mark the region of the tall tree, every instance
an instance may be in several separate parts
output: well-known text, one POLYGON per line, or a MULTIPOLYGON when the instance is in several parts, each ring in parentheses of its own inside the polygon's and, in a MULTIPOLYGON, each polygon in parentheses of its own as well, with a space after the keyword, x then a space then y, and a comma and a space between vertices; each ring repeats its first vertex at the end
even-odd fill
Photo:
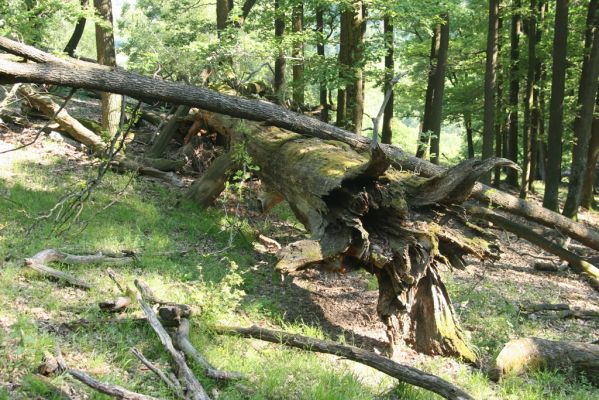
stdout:
POLYGON ((364 104, 363 55, 364 51, 363 47, 366 28, 366 6, 362 0, 354 0, 352 6, 353 7, 351 19, 350 32, 350 41, 349 54, 352 72, 352 81, 346 90, 348 98, 347 103, 348 111, 351 115, 352 127, 353 131, 357 134, 361 134, 364 110, 364 104))
MULTIPOLYGON (((486 59, 484 93, 483 133, 482 159, 493 157, 493 145, 495 121, 495 106, 496 86, 499 30, 499 0, 489 0, 488 32, 487 33, 486 59)), ((486 174, 480 179, 487 184, 490 180, 490 174, 486 174)))
MULTIPOLYGON (((316 30, 318 34, 317 46, 317 53, 324 61, 325 53, 324 21, 325 5, 319 4, 316 9, 316 30)), ((321 120, 325 122, 329 122, 329 106, 327 96, 327 89, 326 78, 321 76, 319 80, 319 97, 321 109, 321 120)))
POLYGON ((537 20, 537 4, 536 0, 530 0, 529 11, 529 15, 526 22, 526 31, 528 38, 528 53, 527 76, 526 92, 524 98, 524 117, 522 143, 523 158, 520 191, 520 197, 525 199, 528 193, 531 164, 531 139, 534 129, 532 121, 532 116, 534 105, 534 94, 536 70, 537 20))
POLYGON ((294 34, 294 40, 292 53, 293 61, 293 66, 292 70, 293 76, 293 101, 296 107, 301 108, 304 104, 305 100, 304 95, 304 49, 303 38, 297 37, 303 32, 304 18, 304 6, 303 1, 294 6, 292 12, 292 30, 294 34))
POLYGON ((585 46, 588 51, 584 54, 577 104, 578 109, 574 125, 575 143, 573 148, 571 170, 567 197, 563 212, 566 217, 576 218, 581 199, 584 170, 587 164, 596 92, 597 94, 597 80, 599 76, 599 15, 597 11, 599 0, 590 0, 588 10, 585 46))
POLYGON ((347 127, 347 97, 346 84, 350 79, 349 72, 351 68, 350 51, 350 34, 352 15, 352 9, 343 9, 340 15, 339 42, 338 60, 339 68, 339 75, 340 85, 337 94, 337 102, 336 125, 343 127, 347 127))
POLYGON ((394 29, 392 20, 389 16, 385 16, 383 23, 386 52, 384 59, 385 73, 385 80, 384 93, 391 90, 389 99, 385 107, 383 117, 382 135, 381 138, 382 143, 391 144, 392 140, 392 133, 391 122, 393 117, 394 101, 394 95, 391 80, 393 79, 394 71, 394 29))
POLYGON ((543 206, 554 211, 559 211, 558 191, 561 177, 562 143, 563 119, 563 113, 567 59, 568 11, 569 13, 569 0, 556 1, 556 9, 554 31, 552 60, 553 58, 552 75, 552 80, 549 116, 547 165, 546 168, 545 189, 543 201, 543 206))
POLYGON ((441 130, 443 98, 449 41, 449 18, 448 14, 439 15, 440 21, 436 23, 433 32, 430 55, 430 63, 422 128, 417 151, 416 156, 422 158, 425 154, 430 142, 431 162, 438 164, 439 156, 439 142, 441 130))
MULTIPOLYGON (((595 114, 592 124, 592 134, 589 146, 588 158, 584 176, 584 180, 581 199, 581 206, 587 209, 593 208, 594 192, 597 175, 597 162, 599 159, 599 117, 595 114)), ((599 93, 596 99, 596 108, 599 108, 599 93)))
MULTIPOLYGON (((114 41, 112 3, 111 0, 94 0, 94 6, 100 18, 104 20, 105 24, 96 24, 95 28, 96 32, 96 39, 97 59, 99 64, 112 67, 116 67, 116 54, 114 41)), ((102 128, 112 137, 117 133, 121 117, 121 107, 122 97, 119 95, 102 92, 101 97, 102 119, 102 128)))
POLYGON ((232 0, 217 0, 216 3, 217 32, 220 37, 221 32, 227 28, 229 21, 229 14, 232 9, 234 5, 232 0))
MULTIPOLYGON (((512 15, 510 41, 510 65, 509 72, 510 76, 509 95, 508 135, 508 139, 506 143, 508 158, 518 164, 518 121, 519 99, 520 82, 519 63, 519 43, 522 25, 520 12, 521 0, 514 0, 512 3, 512 15)), ((508 169, 507 172, 506 182, 513 186, 518 186, 518 172, 514 169, 508 169)))
POLYGON ((277 46, 277 50, 278 54, 275 63, 273 85, 273 89, 276 103, 283 105, 285 102, 285 75, 286 61, 284 51, 282 45, 285 28, 285 17, 284 12, 281 6, 281 0, 275 0, 274 4, 275 20, 274 18, 275 35, 277 46))

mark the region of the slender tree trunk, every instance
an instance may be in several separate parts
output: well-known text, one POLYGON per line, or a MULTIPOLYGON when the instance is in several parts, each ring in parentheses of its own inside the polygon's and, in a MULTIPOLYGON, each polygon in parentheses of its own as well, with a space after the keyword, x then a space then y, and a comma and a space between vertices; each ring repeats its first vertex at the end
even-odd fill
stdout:
POLYGON ((354 0, 350 28, 349 53, 350 65, 352 69, 352 82, 347 88, 347 110, 350 115, 351 113, 352 129, 356 134, 361 134, 364 109, 364 91, 363 68, 363 43, 366 30, 366 9, 362 0, 354 0))
POLYGON ((440 152, 440 141, 442 117, 443 98, 445 82, 445 75, 447 63, 449 42, 449 14, 442 14, 440 18, 444 21, 441 25, 440 30, 440 41, 439 46, 438 61, 434 76, 434 91, 431 110, 431 124, 429 128, 432 132, 431 143, 431 162, 435 164, 439 164, 440 152))
MULTIPOLYGON (((496 97, 496 106, 497 114, 495 125, 495 157, 502 157, 503 146, 504 146, 503 142, 504 122, 503 89, 503 75, 500 70, 498 74, 496 97)), ((494 168, 493 177, 493 186, 499 187, 501 180, 501 168, 494 168)))
POLYGON ((281 9, 281 0, 275 0, 274 6, 275 8, 275 19, 274 23, 275 27, 275 34, 278 50, 278 55, 275 61, 274 76, 273 89, 276 103, 282 105, 285 103, 285 74, 286 62, 282 42, 285 30, 285 17, 284 13, 281 9))
POLYGON ((474 155, 473 133, 472 122, 472 118, 470 113, 468 113, 464 115, 464 123, 466 131, 467 141, 468 157, 469 159, 474 158, 475 154, 474 155))
POLYGON ((590 52, 585 53, 580 82, 578 100, 578 111, 574 125, 574 129, 576 142, 573 149, 572 160, 567 199, 562 213, 569 218, 576 218, 581 199, 584 170, 587 164, 596 93, 597 93, 597 81, 599 74, 599 13, 597 7, 599 0, 590 0, 589 5, 589 10, 587 30, 587 37, 585 43, 585 48, 590 48, 590 52))
MULTIPOLYGON (((116 67, 116 55, 114 41, 113 28, 112 4, 111 0, 94 0, 94 7, 102 19, 109 24, 110 28, 106 29, 96 23, 96 43, 98 64, 116 67)), ((102 128, 112 137, 117 133, 121 117, 121 107, 122 97, 119 95, 103 92, 101 96, 102 114, 102 128)))
MULTIPOLYGON (((589 147, 588 159, 585 171, 584 182, 582 192, 581 207, 588 209, 592 209, 594 200, 594 190, 597 172, 597 162, 599 158, 599 117, 595 116, 592 123, 592 134, 589 147)), ((596 99, 596 108, 599 107, 599 93, 596 99)))
POLYGON ((292 55, 293 59, 293 99, 295 106, 301 109, 303 106, 305 101, 304 92, 304 49, 303 38, 301 41, 296 37, 303 32, 304 18, 304 5, 302 1, 294 7, 292 13, 292 30, 295 34, 292 55))
POLYGON ((229 15, 230 12, 233 7, 233 2, 230 0, 216 0, 216 10, 217 32, 220 37, 221 31, 226 29, 228 25, 229 15))
POLYGON ((558 192, 561 179, 562 144, 563 120, 563 109, 565 89, 565 83, 567 60, 567 44, 569 0, 556 1, 556 10, 552 58, 553 58, 552 80, 548 136, 548 147, 545 186, 545 191, 543 201, 543 206, 553 211, 559 212, 559 207, 558 192))
POLYGON ((438 165, 439 141, 433 144, 430 136, 439 138, 441 131, 441 125, 443 106, 443 91, 445 87, 445 70, 447 63, 447 53, 449 45, 449 18, 447 14, 443 14, 441 17, 446 23, 437 23, 433 31, 433 36, 431 41, 430 64, 424 104, 424 116, 422 120, 422 128, 418 142, 418 148, 416 151, 416 157, 420 158, 424 158, 430 143, 431 149, 431 161, 438 165), (433 149, 433 145, 436 150, 436 155, 433 149))
POLYGON ((384 60, 386 78, 385 76, 386 81, 384 93, 391 89, 391 94, 384 110, 381 143, 392 144, 392 131, 391 122, 393 117, 394 101, 394 93, 390 83, 393 78, 394 72, 394 30, 393 23, 390 17, 386 16, 383 20, 385 41, 387 51, 384 60))
POLYGON ((529 187, 529 180, 531 168, 531 139, 534 131, 532 114, 534 107, 534 92, 536 72, 536 50, 537 24, 536 22, 537 4, 536 0, 530 0, 530 7, 529 9, 530 15, 527 20, 528 48, 528 56, 527 79, 526 91, 524 99, 524 120, 522 144, 523 154, 522 174, 521 178, 520 193, 520 198, 526 198, 529 187))
MULTIPOLYGON (((484 103, 483 126, 483 135, 482 158, 486 159, 493 156, 493 144, 495 120, 495 104, 498 48, 499 26, 499 0, 489 0, 489 14, 487 40, 486 55, 485 81, 484 86, 484 103)), ((487 183, 490 181, 490 174, 485 174, 480 181, 487 183)))
MULTIPOLYGON (((318 56, 322 58, 322 61, 324 61, 325 55, 325 39, 323 35, 324 31, 324 6, 319 6, 321 7, 317 7, 316 14, 316 30, 319 36, 317 43, 317 52, 318 56)), ((319 96, 321 108, 321 120, 325 122, 329 122, 329 105, 327 99, 327 93, 326 78, 322 77, 320 79, 319 96)))
POLYGON ((336 125, 344 128, 348 126, 347 119, 347 94, 346 87, 347 83, 350 79, 350 67, 351 69, 349 54, 350 33, 352 16, 352 12, 349 10, 343 10, 340 16, 340 33, 338 58, 339 64, 339 80, 340 82, 338 90, 337 99, 336 125))
MULTIPOLYGON (((76 49, 83 35, 86 23, 86 17, 82 17, 78 20, 72 35, 68 42, 63 51, 70 56, 73 57, 76 49)), ((81 8, 84 9, 88 4, 88 0, 81 0, 81 8)))
MULTIPOLYGON (((507 152, 508 158, 518 164, 518 121, 519 99, 520 82, 519 69, 519 43, 522 23, 520 14, 517 10, 522 6, 520 0, 514 0, 513 3, 510 43, 510 73, 508 131, 507 152)), ((506 182, 512 186, 518 187, 518 171, 508 168, 506 182)))

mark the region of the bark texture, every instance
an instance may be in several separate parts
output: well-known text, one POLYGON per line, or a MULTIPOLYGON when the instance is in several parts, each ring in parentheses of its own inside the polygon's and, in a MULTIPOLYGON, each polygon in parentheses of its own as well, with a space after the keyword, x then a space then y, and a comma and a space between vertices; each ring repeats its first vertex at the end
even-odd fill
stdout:
MULTIPOLYGON (((499 30, 499 0, 489 0, 489 13, 487 39, 485 76, 484 93, 483 134, 482 159, 493 157, 493 144, 495 121, 495 97, 497 69, 499 30)), ((485 175, 482 180, 485 184, 490 181, 490 175, 485 175)))

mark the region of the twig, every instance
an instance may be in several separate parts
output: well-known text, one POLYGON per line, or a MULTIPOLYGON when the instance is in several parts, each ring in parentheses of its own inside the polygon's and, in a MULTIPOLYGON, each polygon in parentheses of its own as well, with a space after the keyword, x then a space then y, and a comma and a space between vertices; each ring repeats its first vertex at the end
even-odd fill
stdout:
POLYGON ((177 397, 181 399, 185 399, 185 396, 183 395, 181 386, 177 379, 172 380, 163 372, 148 360, 140 351, 135 348, 131 348, 132 354, 136 356, 140 361, 144 365, 158 376, 174 393, 177 397))
POLYGON ((14 96, 21 85, 21 83, 17 83, 12 86, 11 90, 7 93, 5 98, 4 98, 0 104, 0 112, 7 106, 11 98, 14 96))

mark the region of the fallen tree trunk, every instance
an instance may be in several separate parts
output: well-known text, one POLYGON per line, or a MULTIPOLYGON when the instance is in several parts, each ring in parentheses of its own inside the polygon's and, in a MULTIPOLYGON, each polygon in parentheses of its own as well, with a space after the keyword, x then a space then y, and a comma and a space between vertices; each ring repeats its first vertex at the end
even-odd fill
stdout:
POLYGON ((485 208, 474 206, 467 206, 467 210, 474 216, 487 220, 496 224, 504 229, 517 235, 523 238, 548 252, 557 256, 561 259, 568 262, 572 269, 578 272, 584 273, 591 281, 592 286, 599 290, 599 269, 576 254, 553 242, 538 234, 531 229, 523 225, 506 218, 491 210, 485 208))
POLYGON ((505 165, 505 160, 493 159, 483 162, 471 160, 433 178, 424 178, 391 170, 384 172, 375 156, 370 159, 339 142, 309 138, 281 129, 203 111, 205 120, 220 133, 230 138, 233 145, 243 144, 254 165, 259 166, 258 175, 266 186, 289 202, 295 214, 311 234, 312 238, 293 243, 282 250, 277 268, 283 272, 290 273, 309 266, 324 264, 336 264, 340 270, 362 267, 376 275, 379 282, 378 314, 386 325, 391 351, 406 342, 420 352, 457 356, 473 362, 476 357, 464 341, 446 290, 438 272, 438 264, 448 264, 468 253, 481 259, 495 257, 491 244, 479 238, 471 240, 477 233, 473 232, 469 239, 467 227, 453 229, 439 220, 442 210, 432 211, 437 203, 455 203, 465 199, 478 176, 496 165, 505 165))
POLYGON ((87 128, 76 119, 69 115, 67 111, 63 109, 56 114, 60 107, 48 97, 36 92, 30 85, 23 85, 18 89, 18 93, 22 95, 33 107, 37 109, 50 118, 52 118, 59 124, 61 128, 73 138, 88 147, 93 152, 100 152, 106 149, 106 143, 92 131, 87 128))
MULTIPOLYGON (((6 52, 24 57, 37 63, 18 63, 4 58, 0 60, 0 80, 8 83, 23 82, 45 83, 113 92, 148 101, 157 100, 200 108, 206 110, 255 121, 266 121, 268 124, 313 137, 337 140, 348 144, 359 151, 368 150, 370 143, 370 138, 359 136, 311 117, 295 113, 271 103, 245 99, 215 92, 208 89, 150 78, 118 70, 114 70, 81 61, 70 62, 0 36, 0 48, 6 52)), ((542 207, 481 184, 476 183, 471 194, 479 200, 490 203, 497 207, 555 229, 594 249, 599 251, 599 232, 542 207)), ((413 171, 426 176, 432 176, 441 172, 444 168, 412 156, 393 146, 380 145, 394 166, 399 169, 413 171)))
POLYGON ((298 348, 309 351, 336 355, 369 366, 406 383, 431 391, 447 399, 473 399, 465 391, 438 377, 409 366, 400 364, 383 356, 355 347, 293 334, 261 328, 255 326, 246 328, 217 326, 213 328, 217 334, 236 335, 244 337, 257 339, 298 348))
POLYGON ((555 369, 568 371, 573 369, 575 372, 585 374, 587 379, 593 383, 599 386, 599 345, 577 342, 554 341, 537 338, 523 338, 510 341, 502 350, 496 360, 495 365, 490 374, 492 379, 497 380, 507 374, 518 374, 537 369, 555 369))

